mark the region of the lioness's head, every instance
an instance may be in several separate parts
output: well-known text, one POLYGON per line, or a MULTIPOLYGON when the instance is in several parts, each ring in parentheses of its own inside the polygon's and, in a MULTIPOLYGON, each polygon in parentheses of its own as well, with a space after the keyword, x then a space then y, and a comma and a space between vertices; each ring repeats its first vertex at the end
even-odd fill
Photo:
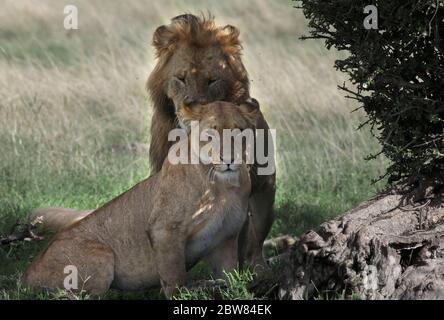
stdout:
POLYGON ((185 14, 172 19, 171 24, 158 27, 153 36, 153 44, 158 58, 158 62, 148 81, 148 88, 154 101, 154 106, 171 109, 163 111, 172 114, 182 105, 205 104, 215 101, 220 100, 240 103, 248 98, 248 77, 241 60, 241 48, 238 29, 230 25, 222 27, 216 26, 213 18, 198 17, 190 14, 185 14))
MULTIPOLYGON (((234 185, 239 185, 240 171, 242 168, 246 169, 248 161, 247 157, 255 152, 250 148, 254 146, 254 134, 253 130, 256 126, 260 113, 258 102, 254 99, 249 98, 243 103, 238 105, 228 102, 218 101, 207 104, 195 104, 188 106, 184 105, 178 109, 177 114, 178 119, 182 126, 192 132, 193 128, 193 123, 198 124, 199 144, 200 149, 197 151, 200 161, 210 165, 210 172, 214 175, 212 179, 227 181, 234 185)), ((252 157, 249 163, 253 163, 252 157)))

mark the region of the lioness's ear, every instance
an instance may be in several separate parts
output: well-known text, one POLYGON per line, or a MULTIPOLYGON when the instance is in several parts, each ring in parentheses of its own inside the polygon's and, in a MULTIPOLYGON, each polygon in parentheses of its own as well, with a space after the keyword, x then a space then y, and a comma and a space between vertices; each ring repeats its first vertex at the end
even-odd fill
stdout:
POLYGON ((255 114, 255 113, 260 111, 260 109, 259 102, 255 99, 250 97, 243 103, 239 105, 240 110, 244 113, 251 114, 255 114))
POLYGON ((201 120, 204 115, 208 109, 207 105, 197 104, 195 104, 190 107, 191 111, 192 112, 195 119, 196 120, 201 120))
POLYGON ((242 49, 239 37, 240 32, 237 28, 231 25, 227 25, 224 27, 219 29, 216 36, 217 39, 221 45, 225 53, 230 56, 238 55, 242 49))
POLYGON ((152 45, 155 47, 157 56, 160 56, 164 54, 173 49, 172 47, 173 39, 173 35, 170 31, 168 27, 164 25, 162 25, 155 30, 153 37, 152 45))
POLYGON ((200 121, 203 115, 204 111, 204 105, 200 105, 196 104, 191 107, 185 105, 181 105, 176 112, 177 117, 180 119, 184 122, 189 122, 194 120, 199 121, 200 121))

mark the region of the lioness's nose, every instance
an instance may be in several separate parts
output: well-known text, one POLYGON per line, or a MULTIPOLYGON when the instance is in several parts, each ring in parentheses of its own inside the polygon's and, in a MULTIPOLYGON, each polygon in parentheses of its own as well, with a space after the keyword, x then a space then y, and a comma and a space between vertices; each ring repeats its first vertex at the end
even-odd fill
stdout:
POLYGON ((237 159, 236 158, 233 154, 229 157, 221 157, 220 159, 222 163, 230 164, 234 164, 237 159))

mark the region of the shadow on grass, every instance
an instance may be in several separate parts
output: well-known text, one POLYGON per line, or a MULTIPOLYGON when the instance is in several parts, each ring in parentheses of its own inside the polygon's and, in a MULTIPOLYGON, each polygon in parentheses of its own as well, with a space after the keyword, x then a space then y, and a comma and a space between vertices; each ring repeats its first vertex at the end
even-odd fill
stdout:
POLYGON ((305 232, 312 229, 316 230, 320 225, 322 223, 337 216, 337 211, 320 205, 314 205, 306 204, 298 205, 290 201, 282 203, 275 211, 276 219, 272 229, 271 236, 276 236, 280 234, 290 234, 295 236, 299 236, 305 232))

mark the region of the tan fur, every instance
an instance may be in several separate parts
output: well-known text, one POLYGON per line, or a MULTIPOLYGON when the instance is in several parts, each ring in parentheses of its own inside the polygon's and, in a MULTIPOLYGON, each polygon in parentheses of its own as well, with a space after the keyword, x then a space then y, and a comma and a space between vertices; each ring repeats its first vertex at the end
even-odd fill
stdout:
MULTIPOLYGON (((193 164, 172 165, 167 158, 160 172, 141 182, 129 190, 88 215, 84 218, 56 234, 47 247, 30 265, 23 278, 24 284, 34 287, 54 289, 63 288, 64 268, 68 265, 76 266, 80 274, 79 287, 96 294, 104 293, 110 286, 123 290, 142 290, 160 284, 169 298, 177 286, 185 283, 186 270, 201 259, 206 259, 214 269, 217 276, 236 267, 238 260, 238 236, 247 217, 248 201, 251 187, 247 165, 243 164, 230 173, 238 176, 239 186, 228 183, 224 176, 227 172, 219 172, 215 165, 193 164)), ((216 102, 209 105, 197 106, 189 116, 200 121, 200 129, 211 128, 224 129, 235 128, 244 129, 255 125, 259 111, 247 109, 224 102, 216 102)), ((177 143, 184 143, 189 147, 188 141, 177 143)))
MULTIPOLYGON (((150 161, 153 174, 159 171, 171 145, 167 138, 170 131, 178 126, 179 122, 176 113, 188 100, 196 101, 202 104, 218 100, 222 100, 239 104, 249 99, 249 79, 241 58, 241 46, 238 29, 229 25, 221 27, 215 24, 213 17, 198 17, 190 14, 174 17, 169 25, 160 26, 155 32, 153 38, 153 43, 158 61, 147 82, 147 87, 153 102, 154 111, 151 122, 150 161), (207 82, 212 79, 221 79, 220 85, 212 89, 207 82), (178 83, 177 76, 184 79, 184 85, 178 83)), ((265 265, 262 256, 262 246, 274 220, 273 208, 275 193, 275 174, 268 176, 252 176, 253 189, 250 201, 251 217, 244 226, 239 242, 239 255, 241 262, 253 267, 258 264, 265 265)), ((257 124, 258 129, 268 129, 268 125, 261 114, 257 124)))
POLYGON ((42 223, 41 224, 41 230, 55 232, 69 226, 85 217, 89 214, 95 210, 78 211, 70 209, 58 207, 50 207, 48 208, 39 208, 32 210, 29 216, 30 221, 34 221, 35 219, 40 218, 42 223))

